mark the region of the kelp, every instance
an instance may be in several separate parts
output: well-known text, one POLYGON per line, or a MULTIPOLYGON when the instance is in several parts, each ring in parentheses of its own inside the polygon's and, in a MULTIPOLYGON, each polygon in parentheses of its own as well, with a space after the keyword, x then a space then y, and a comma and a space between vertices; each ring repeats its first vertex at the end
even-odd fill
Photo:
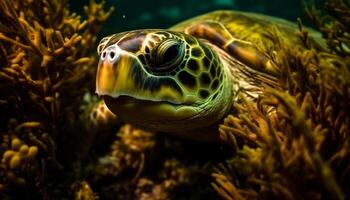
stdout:
POLYGON ((7 194, 21 195, 21 191, 30 191, 30 193, 23 192, 34 198, 48 198, 47 187, 52 180, 48 171, 52 169, 62 170, 62 160, 58 161, 57 156, 68 155, 68 152, 75 152, 73 143, 85 133, 76 133, 82 126, 80 120, 82 112, 80 108, 83 103, 84 94, 89 93, 94 75, 97 60, 93 53, 98 32, 113 10, 104 11, 103 6, 105 2, 97 3, 93 0, 85 7, 86 19, 70 11, 66 0, 60 1, 2 0, 0 4, 0 109, 0 133, 1 143, 0 154, 2 158, 0 166, 0 198, 5 198, 7 194))
MULTIPOLYGON (((350 112, 349 96, 350 92, 350 61, 348 53, 349 45, 350 8, 348 2, 333 0, 328 0, 326 6, 328 15, 324 16, 311 4, 307 9, 308 14, 322 33, 329 47, 323 51, 313 49, 309 43, 309 32, 304 28, 299 19, 299 37, 304 42, 305 50, 298 49, 288 46, 283 46, 276 57, 277 64, 282 67, 280 81, 282 90, 274 89, 266 89, 257 103, 246 102, 242 105, 234 103, 234 107, 238 114, 226 117, 220 128, 221 137, 225 140, 230 142, 237 154, 236 156, 216 168, 212 175, 215 180, 212 185, 223 199, 348 199, 350 194, 349 186, 350 174, 350 134, 350 112), (267 112, 270 107, 275 109, 271 112, 267 112)), ((274 38, 276 44, 282 43, 279 38, 274 38)))

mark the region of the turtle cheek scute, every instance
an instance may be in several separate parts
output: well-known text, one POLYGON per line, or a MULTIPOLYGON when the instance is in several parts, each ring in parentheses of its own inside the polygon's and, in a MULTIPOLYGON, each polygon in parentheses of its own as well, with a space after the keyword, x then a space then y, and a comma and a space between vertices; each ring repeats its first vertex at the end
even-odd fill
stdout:
POLYGON ((218 88, 219 84, 219 82, 217 78, 212 82, 211 87, 212 90, 216 90, 218 88))
POLYGON ((187 64, 188 68, 194 72, 197 72, 199 69, 200 68, 198 63, 195 59, 192 59, 188 60, 187 64))
POLYGON ((206 89, 201 89, 199 92, 199 94, 202 99, 206 99, 210 94, 209 91, 205 90, 206 89))
POLYGON ((200 76, 200 80, 202 85, 207 86, 210 84, 211 80, 210 75, 209 77, 208 73, 202 73, 200 76))
POLYGON ((186 71, 182 71, 178 74, 178 78, 181 83, 185 86, 192 89, 196 87, 197 83, 196 78, 192 75, 186 71))
POLYGON ((202 55, 203 57, 203 54, 200 48, 199 47, 195 47, 191 49, 191 55, 197 58, 201 57, 202 55))
POLYGON ((196 45, 198 43, 195 38, 191 36, 187 36, 185 39, 186 42, 190 45, 196 45))
POLYGON ((206 101, 209 99, 215 100, 218 95, 220 88, 220 84, 221 80, 220 75, 223 69, 223 65, 222 65, 220 60, 216 53, 209 47, 204 44, 200 44, 201 49, 205 56, 198 60, 200 67, 201 71, 198 75, 199 86, 198 89, 197 94, 201 101, 206 101))
POLYGON ((210 68, 210 71, 211 77, 215 77, 216 75, 216 65, 214 64, 212 64, 210 68))

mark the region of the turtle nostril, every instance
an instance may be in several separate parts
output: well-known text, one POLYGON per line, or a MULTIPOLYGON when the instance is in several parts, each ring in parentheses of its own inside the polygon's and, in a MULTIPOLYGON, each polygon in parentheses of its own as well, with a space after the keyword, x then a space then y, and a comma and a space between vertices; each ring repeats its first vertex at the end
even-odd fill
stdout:
POLYGON ((100 58, 104 59, 106 57, 106 53, 105 50, 102 54, 102 57, 100 58))
POLYGON ((108 52, 108 58, 110 62, 114 62, 114 60, 116 60, 118 56, 116 52, 112 51, 108 52))
POLYGON ((113 59, 114 59, 115 55, 115 53, 114 52, 110 52, 110 58, 113 59))

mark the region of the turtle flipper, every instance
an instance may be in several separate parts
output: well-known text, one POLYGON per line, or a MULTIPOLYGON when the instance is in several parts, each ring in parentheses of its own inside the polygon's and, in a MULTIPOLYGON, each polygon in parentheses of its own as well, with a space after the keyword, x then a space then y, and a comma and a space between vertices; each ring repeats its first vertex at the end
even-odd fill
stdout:
POLYGON ((221 48, 240 61, 256 70, 272 75, 278 75, 278 69, 275 63, 265 54, 259 51, 255 45, 249 42, 238 39, 232 36, 232 34, 228 31, 224 25, 218 22, 209 20, 191 26, 185 30, 185 33, 194 36, 198 38, 202 38, 207 40, 221 48))
POLYGON ((100 101, 95 104, 88 110, 86 122, 86 126, 88 130, 94 130, 99 131, 103 129, 104 130, 108 129, 116 125, 117 125, 118 121, 117 116, 110 111, 107 107, 103 101, 100 101))

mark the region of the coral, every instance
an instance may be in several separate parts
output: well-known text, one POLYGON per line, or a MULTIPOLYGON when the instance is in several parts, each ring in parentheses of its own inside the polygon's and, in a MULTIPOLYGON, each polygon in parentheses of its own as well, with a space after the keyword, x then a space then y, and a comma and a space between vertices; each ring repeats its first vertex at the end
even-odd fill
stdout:
MULTIPOLYGON (((299 20, 300 38, 305 43, 305 50, 298 49, 288 46, 282 47, 276 59, 277 64, 282 67, 280 81, 281 89, 267 89, 256 103, 246 102, 242 105, 234 104, 237 114, 228 116, 220 127, 221 138, 229 142, 234 149, 237 155, 222 165, 218 166, 213 174, 215 180, 213 186, 223 199, 349 199, 350 192, 348 187, 350 178, 349 168, 350 164, 349 133, 350 127, 350 106, 349 102, 350 84, 350 61, 347 56, 348 45, 346 37, 350 24, 345 9, 347 4, 341 1, 328 0, 327 8, 338 13, 337 17, 331 18, 331 25, 325 25, 324 18, 317 18, 314 11, 309 11, 315 18, 320 29, 324 34, 329 49, 325 51, 313 49, 308 42, 310 36, 299 20)), ((275 43, 279 44, 279 39, 275 37, 275 43)), ((336 13, 330 12, 331 17, 336 13)))
MULTIPOLYGON (((62 170, 65 160, 56 158, 72 154, 68 152, 78 152, 73 148, 83 148, 75 143, 87 132, 75 131, 84 129, 84 123, 80 119, 82 112, 80 108, 83 101, 84 94, 90 92, 97 60, 93 53, 98 31, 114 9, 105 12, 103 8, 104 2, 97 3, 93 0, 85 8, 86 20, 82 20, 80 16, 69 11, 67 1, 52 0, 32 1, 2 0, 0 4, 0 92, 0 132, 2 138, 13 141, 21 141, 22 146, 18 150, 16 145, 12 146, 5 142, 0 152, 2 158, 2 172, 5 176, 13 171, 15 176, 23 175, 25 171, 29 174, 32 164, 37 172, 32 179, 25 177, 22 182, 30 180, 29 185, 33 186, 35 192, 31 192, 32 198, 47 198, 47 184, 51 181, 44 179, 49 177, 47 170, 62 170), (40 154, 34 156, 36 150, 40 154)), ((5 179, 0 179, 0 185, 12 185, 5 179)), ((78 156, 73 154, 71 160, 78 156)))

